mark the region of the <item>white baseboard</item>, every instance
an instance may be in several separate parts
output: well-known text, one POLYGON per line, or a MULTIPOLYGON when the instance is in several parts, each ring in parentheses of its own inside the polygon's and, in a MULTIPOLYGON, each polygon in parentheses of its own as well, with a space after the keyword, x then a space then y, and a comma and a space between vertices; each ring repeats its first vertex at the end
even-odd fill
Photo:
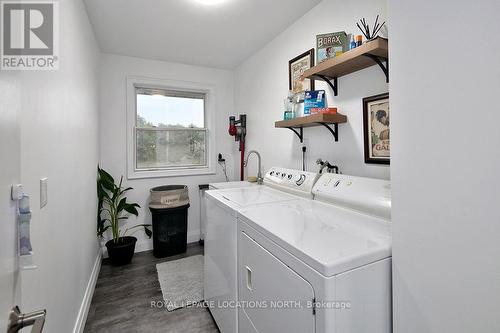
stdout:
POLYGON ((136 253, 141 252, 148 251, 153 249, 153 240, 151 239, 145 239, 141 240, 136 243, 135 252, 136 253))
POLYGON ((190 243, 198 242, 200 239, 200 230, 198 229, 199 230, 195 230, 188 232, 187 237, 187 241, 188 245, 190 243))
POLYGON ((102 259, 102 252, 99 250, 88 282, 82 302, 80 307, 75 325, 72 333, 82 333, 84 329, 87 317, 91 303, 95 288, 98 276, 100 271, 102 259))

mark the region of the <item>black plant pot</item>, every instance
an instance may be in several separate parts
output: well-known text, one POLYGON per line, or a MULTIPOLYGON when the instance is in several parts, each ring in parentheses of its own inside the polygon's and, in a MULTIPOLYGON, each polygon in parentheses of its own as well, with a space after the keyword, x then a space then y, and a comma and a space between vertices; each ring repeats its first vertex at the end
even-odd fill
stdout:
POLYGON ((130 236, 123 237, 119 237, 117 241, 111 240, 107 241, 105 245, 107 248, 109 257, 112 265, 117 266, 124 265, 130 263, 132 258, 134 254, 137 238, 130 236))

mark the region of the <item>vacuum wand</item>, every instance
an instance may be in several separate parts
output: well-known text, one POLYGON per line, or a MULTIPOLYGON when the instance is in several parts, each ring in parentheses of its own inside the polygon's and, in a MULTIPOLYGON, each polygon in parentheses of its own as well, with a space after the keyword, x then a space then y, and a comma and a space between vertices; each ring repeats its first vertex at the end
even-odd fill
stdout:
POLYGON ((245 147, 246 125, 246 115, 242 113, 237 121, 235 116, 229 116, 229 127, 228 131, 230 135, 235 137, 235 141, 239 141, 239 151, 241 152, 240 161, 240 180, 243 181, 244 179, 244 163, 245 147))

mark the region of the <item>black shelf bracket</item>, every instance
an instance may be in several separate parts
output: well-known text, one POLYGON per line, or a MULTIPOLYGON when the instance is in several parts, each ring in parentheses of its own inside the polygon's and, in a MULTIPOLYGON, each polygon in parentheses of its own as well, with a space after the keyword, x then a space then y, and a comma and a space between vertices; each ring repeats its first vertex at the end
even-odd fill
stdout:
POLYGON ((300 130, 298 132, 297 129, 292 127, 286 127, 289 129, 293 131, 298 137, 300 141, 300 143, 303 143, 303 128, 301 127, 297 128, 300 130))
POLYGON ((322 125, 329 130, 329 131, 333 136, 336 143, 338 140, 338 123, 333 123, 333 129, 326 123, 320 122, 317 124, 321 124, 322 125))
POLYGON ((331 78, 321 74, 317 74, 316 76, 320 78, 328 84, 332 90, 334 94, 334 96, 337 96, 338 94, 338 81, 337 77, 331 78), (332 82, 333 80, 333 84, 332 82))
POLYGON ((386 82, 389 83, 389 62, 388 58, 378 56, 370 54, 365 54, 363 55, 373 60, 382 70, 386 77, 386 82), (384 64, 383 62, 385 62, 385 66, 384 64))
MULTIPOLYGON (((334 138, 334 141, 337 142, 338 140, 338 123, 331 123, 333 124, 321 122, 317 122, 317 124, 324 126, 331 133, 334 138), (332 125, 332 127, 329 126, 332 125)), ((303 127, 285 127, 292 131, 296 134, 300 141, 300 143, 303 143, 304 135, 303 131, 303 127)))

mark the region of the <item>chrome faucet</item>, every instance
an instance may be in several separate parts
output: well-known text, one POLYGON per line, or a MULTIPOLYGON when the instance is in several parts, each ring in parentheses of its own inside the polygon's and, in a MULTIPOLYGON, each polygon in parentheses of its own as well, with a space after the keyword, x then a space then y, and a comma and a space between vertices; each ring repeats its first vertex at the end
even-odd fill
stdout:
POLYGON ((258 159, 258 166, 257 183, 258 185, 262 185, 263 184, 263 180, 261 168, 261 158, 260 154, 256 151, 255 150, 251 150, 250 152, 249 150, 247 157, 244 162, 244 166, 247 167, 248 163, 248 160, 251 154, 254 153, 257 155, 258 159))
POLYGON ((325 168, 326 168, 326 172, 330 173, 334 173, 338 174, 339 172, 338 166, 334 165, 332 165, 327 161, 326 160, 324 161, 320 158, 318 158, 316 162, 320 167, 319 172, 317 173, 322 174, 325 168))
POLYGON ((327 168, 327 163, 329 162, 325 161, 324 161, 320 158, 319 157, 316 161, 316 164, 319 165, 320 168, 318 173, 321 174, 323 173, 323 170, 326 166, 327 168))

